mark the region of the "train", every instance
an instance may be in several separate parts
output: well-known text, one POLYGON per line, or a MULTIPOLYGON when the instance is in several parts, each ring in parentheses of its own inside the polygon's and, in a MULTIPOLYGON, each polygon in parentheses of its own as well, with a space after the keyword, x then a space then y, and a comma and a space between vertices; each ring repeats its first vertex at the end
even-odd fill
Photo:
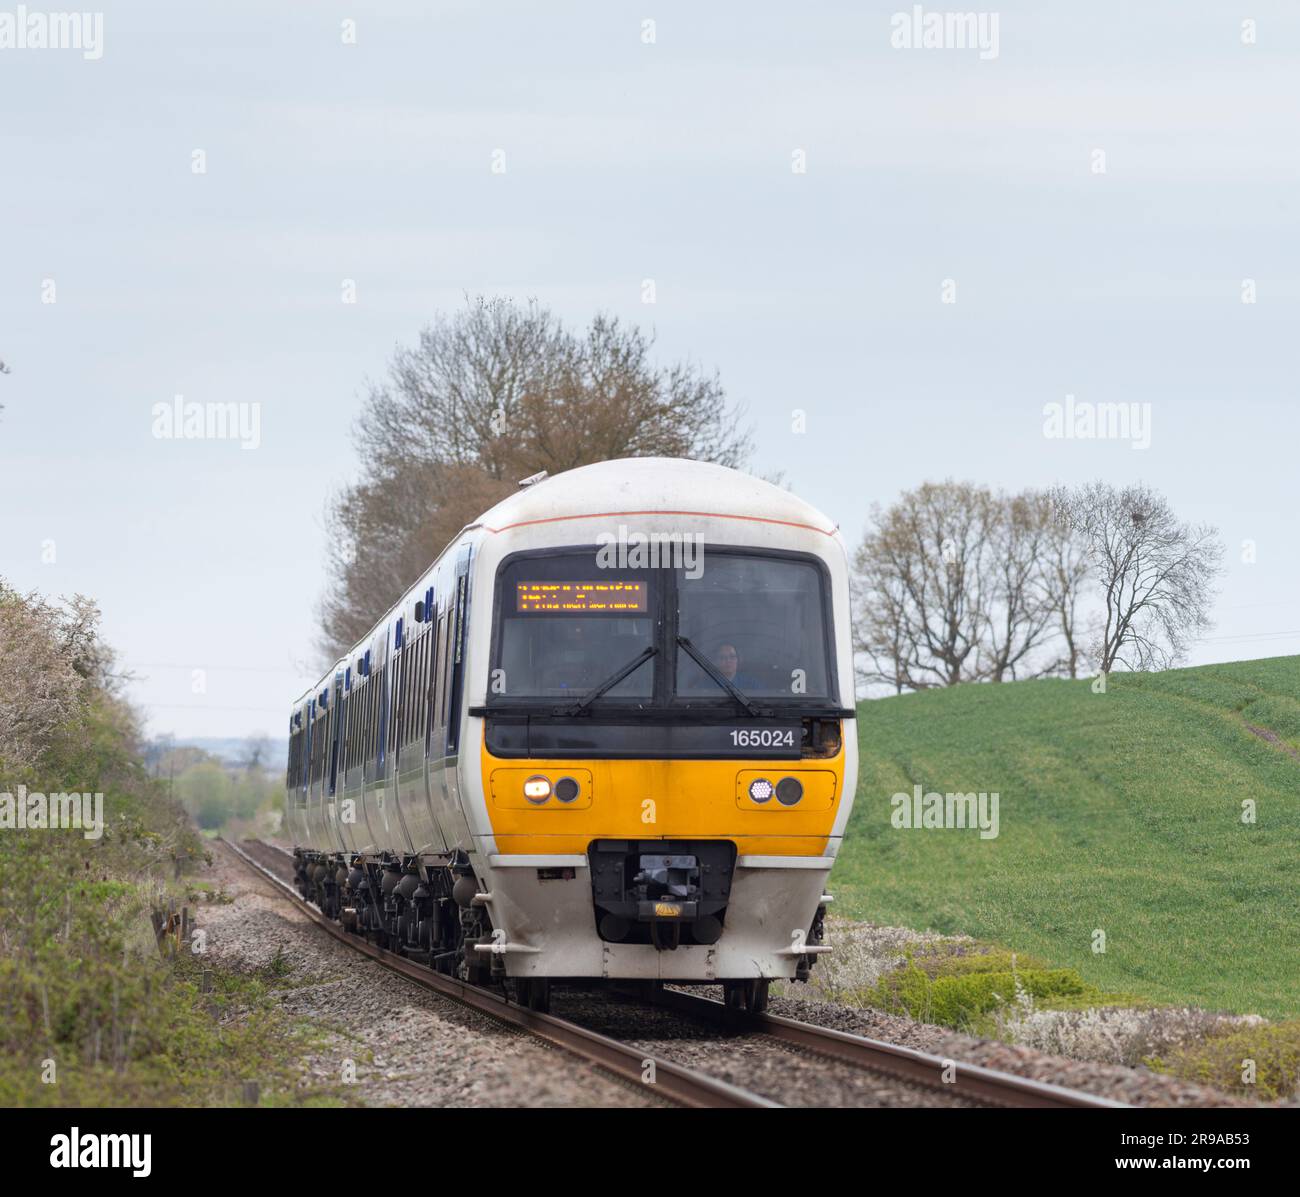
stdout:
POLYGON ((467 526, 359 642, 291 706, 284 815, 299 891, 353 933, 472 984, 502 984, 513 1001, 545 1012, 555 985, 714 985, 730 1009, 760 1012, 773 979, 806 980, 825 944, 826 883, 851 813, 858 769, 848 560, 837 524, 781 486, 718 464, 646 456, 609 461, 533 478, 467 526))

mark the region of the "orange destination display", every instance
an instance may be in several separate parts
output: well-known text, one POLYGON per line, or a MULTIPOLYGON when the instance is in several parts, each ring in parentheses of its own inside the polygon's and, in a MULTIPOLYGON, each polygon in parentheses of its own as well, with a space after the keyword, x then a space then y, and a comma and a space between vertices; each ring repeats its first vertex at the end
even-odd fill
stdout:
POLYGON ((526 581, 516 583, 518 613, 634 613, 648 611, 646 581, 526 581))

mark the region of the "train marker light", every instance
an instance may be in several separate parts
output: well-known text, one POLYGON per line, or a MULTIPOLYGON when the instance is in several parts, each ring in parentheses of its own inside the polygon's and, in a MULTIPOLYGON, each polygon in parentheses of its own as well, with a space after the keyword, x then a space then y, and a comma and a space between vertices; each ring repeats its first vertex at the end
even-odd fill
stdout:
POLYGON ((525 780, 523 788, 524 796, 530 801, 537 804, 545 802, 552 792, 551 782, 545 777, 538 774, 525 780))
POLYGON ((792 806, 798 803, 802 797, 804 792, 803 785, 796 777, 788 776, 780 780, 776 787, 776 795, 778 802, 786 806, 792 806))
POLYGON ((554 792, 558 800, 564 803, 573 802, 578 797, 580 790, 578 782, 570 777, 564 777, 555 783, 554 792))
POLYGON ((774 789, 771 782, 766 779, 760 778, 751 782, 748 788, 749 795, 755 803, 766 803, 772 796, 774 789))

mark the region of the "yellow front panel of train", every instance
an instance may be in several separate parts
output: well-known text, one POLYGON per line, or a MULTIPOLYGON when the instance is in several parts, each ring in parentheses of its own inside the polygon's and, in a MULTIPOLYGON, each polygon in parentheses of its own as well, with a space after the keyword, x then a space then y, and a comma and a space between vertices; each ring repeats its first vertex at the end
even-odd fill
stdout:
POLYGON ((757 762, 741 760, 502 760, 483 749, 481 763, 490 819, 500 854, 583 854, 593 839, 732 839, 741 855, 823 856, 842 794, 844 754, 828 759, 757 762), (566 801, 556 795, 556 787, 566 778, 576 783, 577 793, 566 801))

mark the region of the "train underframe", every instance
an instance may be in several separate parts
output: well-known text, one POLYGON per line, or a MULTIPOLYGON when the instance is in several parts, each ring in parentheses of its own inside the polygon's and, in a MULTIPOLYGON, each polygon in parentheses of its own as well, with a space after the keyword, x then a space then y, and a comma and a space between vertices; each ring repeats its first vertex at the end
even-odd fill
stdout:
MULTIPOLYGON (((482 892, 468 855, 460 849, 446 855, 334 853, 295 849, 295 884, 300 894, 349 931, 376 945, 474 985, 506 984, 517 1003, 542 1012, 549 1009, 552 981, 588 985, 603 979, 592 977, 507 976, 505 934, 493 927, 488 906, 490 895, 482 892)), ((652 946, 658 952, 673 952, 683 945, 715 942, 724 931, 728 894, 691 873, 691 864, 700 860, 683 849, 697 846, 609 842, 593 844, 592 934, 607 942, 612 940, 652 946), (616 896, 601 875, 602 860, 613 874, 620 849, 633 849, 622 853, 624 884, 616 896), (655 916, 661 901, 691 906, 668 917, 655 916), (656 855, 636 854, 641 847, 652 848, 656 855)), ((767 1007, 770 977, 674 978, 673 983, 721 983, 726 1006, 731 1010, 758 1013, 767 1007)), ((793 980, 806 981, 823 945, 826 905, 819 905, 803 940, 809 951, 794 958, 793 980)), ((613 976, 603 980, 651 988, 663 982, 613 976)), ((712 865, 695 864, 699 873, 712 872, 712 865)))

